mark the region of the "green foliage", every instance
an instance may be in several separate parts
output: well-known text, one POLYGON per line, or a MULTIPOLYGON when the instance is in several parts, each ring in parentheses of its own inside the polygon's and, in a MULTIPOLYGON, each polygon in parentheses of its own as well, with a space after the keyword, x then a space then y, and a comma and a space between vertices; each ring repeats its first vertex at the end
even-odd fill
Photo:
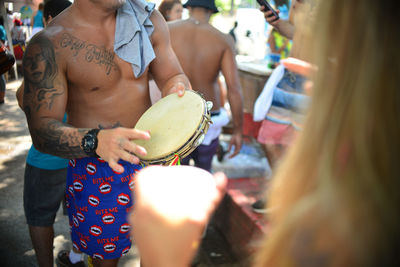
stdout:
MULTIPOLYGON (((226 12, 231 10, 231 8, 232 0, 215 0, 215 3, 218 8, 221 12, 226 12)), ((234 4, 234 9, 238 7, 241 1, 253 1, 251 0, 233 0, 234 4)))
POLYGON ((215 3, 217 7, 220 11, 229 11, 230 9, 230 0, 215 0, 215 3))

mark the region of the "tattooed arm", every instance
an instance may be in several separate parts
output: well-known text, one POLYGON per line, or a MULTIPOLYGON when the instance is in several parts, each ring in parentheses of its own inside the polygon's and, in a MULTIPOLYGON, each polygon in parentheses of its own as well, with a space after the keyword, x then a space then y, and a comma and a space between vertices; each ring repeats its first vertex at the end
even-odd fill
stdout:
POLYGON ((155 29, 152 36, 152 42, 156 57, 150 65, 150 71, 155 81, 162 92, 163 96, 185 89, 192 89, 189 81, 183 71, 170 43, 169 31, 167 25, 159 12, 155 10, 153 13, 151 18, 155 29))
POLYGON ((52 40, 49 39, 43 31, 34 37, 30 42, 25 52, 23 62, 24 82, 23 109, 26 115, 29 128, 34 146, 39 150, 46 153, 66 158, 74 158, 86 156, 80 146, 81 140, 84 135, 89 129, 77 129, 61 122, 65 112, 67 100, 68 91, 64 67, 56 58, 56 55, 52 40))
MULTIPOLYGON (((87 128, 75 128, 67 124, 61 122, 65 112, 68 99, 68 90, 66 76, 66 69, 65 64, 61 58, 56 56, 57 52, 62 53, 54 48, 54 41, 47 37, 45 31, 38 34, 30 41, 25 53, 23 61, 24 79, 25 88, 24 86, 23 109, 26 115, 34 146, 42 152, 65 158, 77 158, 88 156, 81 148, 81 142, 84 135, 91 129, 87 128)), ((98 135, 98 144, 96 153, 110 164, 108 165, 117 172, 123 172, 124 168, 118 163, 119 159, 138 164, 139 159, 136 155, 145 155, 146 151, 141 147, 128 141, 136 139, 150 139, 149 133, 133 129, 119 127, 115 129, 105 129, 100 131, 98 135)))

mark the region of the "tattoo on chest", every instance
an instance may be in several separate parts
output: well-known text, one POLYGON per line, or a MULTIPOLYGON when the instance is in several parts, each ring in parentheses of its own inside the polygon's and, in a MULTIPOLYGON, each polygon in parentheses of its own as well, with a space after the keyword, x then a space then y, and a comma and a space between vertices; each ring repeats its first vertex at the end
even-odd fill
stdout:
POLYGON ((116 65, 114 61, 115 54, 114 54, 113 50, 102 47, 97 46, 93 44, 89 44, 85 41, 79 39, 67 33, 64 33, 61 38, 60 45, 62 48, 66 48, 71 50, 73 56, 77 56, 80 54, 84 54, 84 58, 87 62, 96 64, 105 67, 105 71, 108 76, 114 68, 116 70, 116 65))

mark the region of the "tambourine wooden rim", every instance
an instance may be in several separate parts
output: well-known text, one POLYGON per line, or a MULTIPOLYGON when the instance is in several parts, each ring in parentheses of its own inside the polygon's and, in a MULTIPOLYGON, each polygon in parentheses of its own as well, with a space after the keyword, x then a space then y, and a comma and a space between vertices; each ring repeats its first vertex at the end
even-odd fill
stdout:
POLYGON ((200 94, 191 90, 187 90, 181 98, 176 94, 169 95, 161 99, 157 102, 144 113, 136 124, 135 129, 145 130, 149 130, 152 137, 150 140, 135 140, 134 143, 143 147, 148 151, 148 155, 139 157, 144 165, 166 165, 173 161, 177 156, 183 158, 190 154, 197 146, 201 144, 207 131, 211 122, 210 110, 212 103, 206 102, 200 94), (173 130, 178 131, 178 127, 183 127, 182 120, 190 124, 188 129, 182 129, 187 131, 183 133, 179 132, 176 137, 180 137, 183 139, 176 143, 176 147, 172 148, 172 144, 167 142, 166 147, 159 147, 155 156, 156 143, 169 137, 164 135, 170 134, 173 130), (165 120, 168 124, 164 129, 160 129, 157 124, 162 121, 161 125, 165 126, 165 120), (161 112, 166 110, 175 116, 169 117, 161 112), (188 109, 196 113, 194 117, 189 114, 188 109))

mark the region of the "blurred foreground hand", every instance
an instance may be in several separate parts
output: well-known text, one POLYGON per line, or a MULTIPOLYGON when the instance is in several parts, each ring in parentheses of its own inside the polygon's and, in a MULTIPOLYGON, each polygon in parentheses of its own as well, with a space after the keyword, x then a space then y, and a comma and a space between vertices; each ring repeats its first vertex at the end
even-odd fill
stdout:
POLYGON ((199 168, 188 166, 175 166, 169 167, 153 166, 144 169, 137 174, 135 185, 135 204, 134 209, 130 216, 131 230, 140 253, 143 266, 172 266, 177 267, 189 265, 199 245, 201 236, 206 223, 222 198, 225 192, 227 180, 223 173, 217 173, 213 175, 199 168))

